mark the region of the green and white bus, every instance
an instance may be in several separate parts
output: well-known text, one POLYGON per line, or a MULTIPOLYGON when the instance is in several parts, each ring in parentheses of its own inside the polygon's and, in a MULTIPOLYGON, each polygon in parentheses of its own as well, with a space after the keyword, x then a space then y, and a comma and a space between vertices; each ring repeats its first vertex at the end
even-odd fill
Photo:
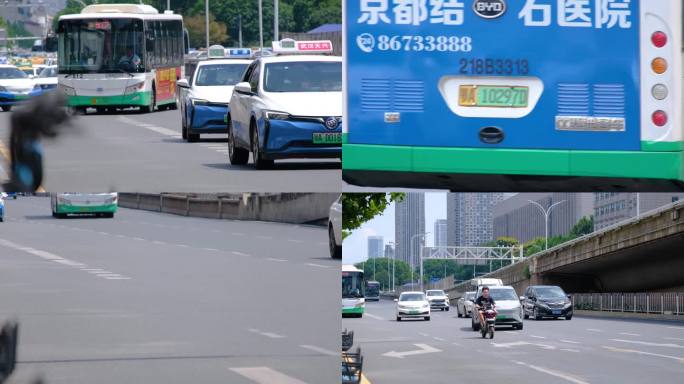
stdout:
POLYGON ((113 217, 117 210, 118 204, 118 193, 52 193, 51 199, 52 216, 58 218, 64 218, 70 215, 81 215, 85 214, 111 218, 113 217))
POLYGON ((342 316, 358 317, 362 317, 365 307, 364 272, 352 265, 342 265, 342 316))
POLYGON ((149 112, 159 108, 176 108, 176 81, 184 76, 183 58, 187 48, 187 33, 184 29, 182 16, 168 11, 161 14, 152 6, 140 4, 95 4, 84 7, 81 13, 61 16, 58 25, 58 87, 68 98, 69 106, 84 111, 89 107, 96 108, 98 112, 129 107, 140 107, 143 112, 149 112))

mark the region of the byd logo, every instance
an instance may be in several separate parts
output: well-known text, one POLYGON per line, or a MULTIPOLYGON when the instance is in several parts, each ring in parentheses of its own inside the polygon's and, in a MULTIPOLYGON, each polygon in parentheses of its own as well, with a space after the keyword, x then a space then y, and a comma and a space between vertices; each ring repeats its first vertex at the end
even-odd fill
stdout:
POLYGON ((473 9, 475 13, 481 17, 490 19, 497 18, 501 16, 505 13, 507 8, 504 0, 475 0, 473 4, 473 9))

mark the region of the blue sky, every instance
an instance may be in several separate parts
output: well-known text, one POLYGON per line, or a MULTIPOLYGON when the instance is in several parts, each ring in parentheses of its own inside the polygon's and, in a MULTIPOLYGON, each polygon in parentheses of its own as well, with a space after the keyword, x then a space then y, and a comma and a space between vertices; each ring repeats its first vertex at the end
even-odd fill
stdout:
MULTIPOLYGON (((385 244, 394 241, 394 229, 395 209, 394 204, 391 204, 383 215, 376 217, 362 226, 345 239, 343 245, 343 264, 350 264, 358 263, 367 259, 367 236, 383 236, 385 244)), ((446 193, 440 192, 435 192, 431 193, 425 193, 425 228, 426 232, 431 232, 427 237, 427 245, 430 246, 434 244, 434 222, 438 219, 446 219, 446 193)))

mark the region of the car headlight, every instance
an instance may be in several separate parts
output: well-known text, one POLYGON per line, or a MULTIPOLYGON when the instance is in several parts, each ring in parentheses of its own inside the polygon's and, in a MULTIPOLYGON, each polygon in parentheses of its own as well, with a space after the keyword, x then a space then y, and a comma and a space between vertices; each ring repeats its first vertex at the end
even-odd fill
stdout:
POLYGON ((143 89, 145 84, 145 81, 126 87, 125 91, 125 95, 127 95, 135 93, 143 89))
POLYGON ((572 303, 569 302, 564 304, 564 308, 568 308, 571 307, 572 303))
POLYGON ((273 111, 265 111, 264 114, 267 120, 287 120, 290 118, 290 114, 286 113, 287 112, 273 111))
POLYGON ((75 96, 76 94, 75 89, 71 87, 61 84, 59 84, 58 87, 61 92, 67 96, 75 96))
POLYGON ((191 101, 193 106, 198 105, 206 105, 210 102, 204 99, 192 98, 191 101))
POLYGON ((34 91, 38 91, 42 89, 41 85, 37 84, 35 84, 33 90, 34 91))

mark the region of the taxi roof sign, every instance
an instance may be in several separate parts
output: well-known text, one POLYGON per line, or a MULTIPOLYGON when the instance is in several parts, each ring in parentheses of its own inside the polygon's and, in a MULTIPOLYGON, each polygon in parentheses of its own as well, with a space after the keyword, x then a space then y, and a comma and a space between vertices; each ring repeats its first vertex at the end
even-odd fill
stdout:
POLYGON ((331 40, 322 40, 298 41, 291 39, 282 39, 281 41, 272 41, 273 52, 278 54, 295 53, 331 53, 333 50, 333 46, 331 40))
POLYGON ((208 48, 207 58, 210 59, 221 59, 225 57, 225 51, 223 46, 219 45, 213 45, 208 48))
POLYGON ((247 59, 251 58, 253 53, 251 48, 225 48, 225 57, 228 58, 233 58, 237 59, 239 58, 243 59, 247 59))

